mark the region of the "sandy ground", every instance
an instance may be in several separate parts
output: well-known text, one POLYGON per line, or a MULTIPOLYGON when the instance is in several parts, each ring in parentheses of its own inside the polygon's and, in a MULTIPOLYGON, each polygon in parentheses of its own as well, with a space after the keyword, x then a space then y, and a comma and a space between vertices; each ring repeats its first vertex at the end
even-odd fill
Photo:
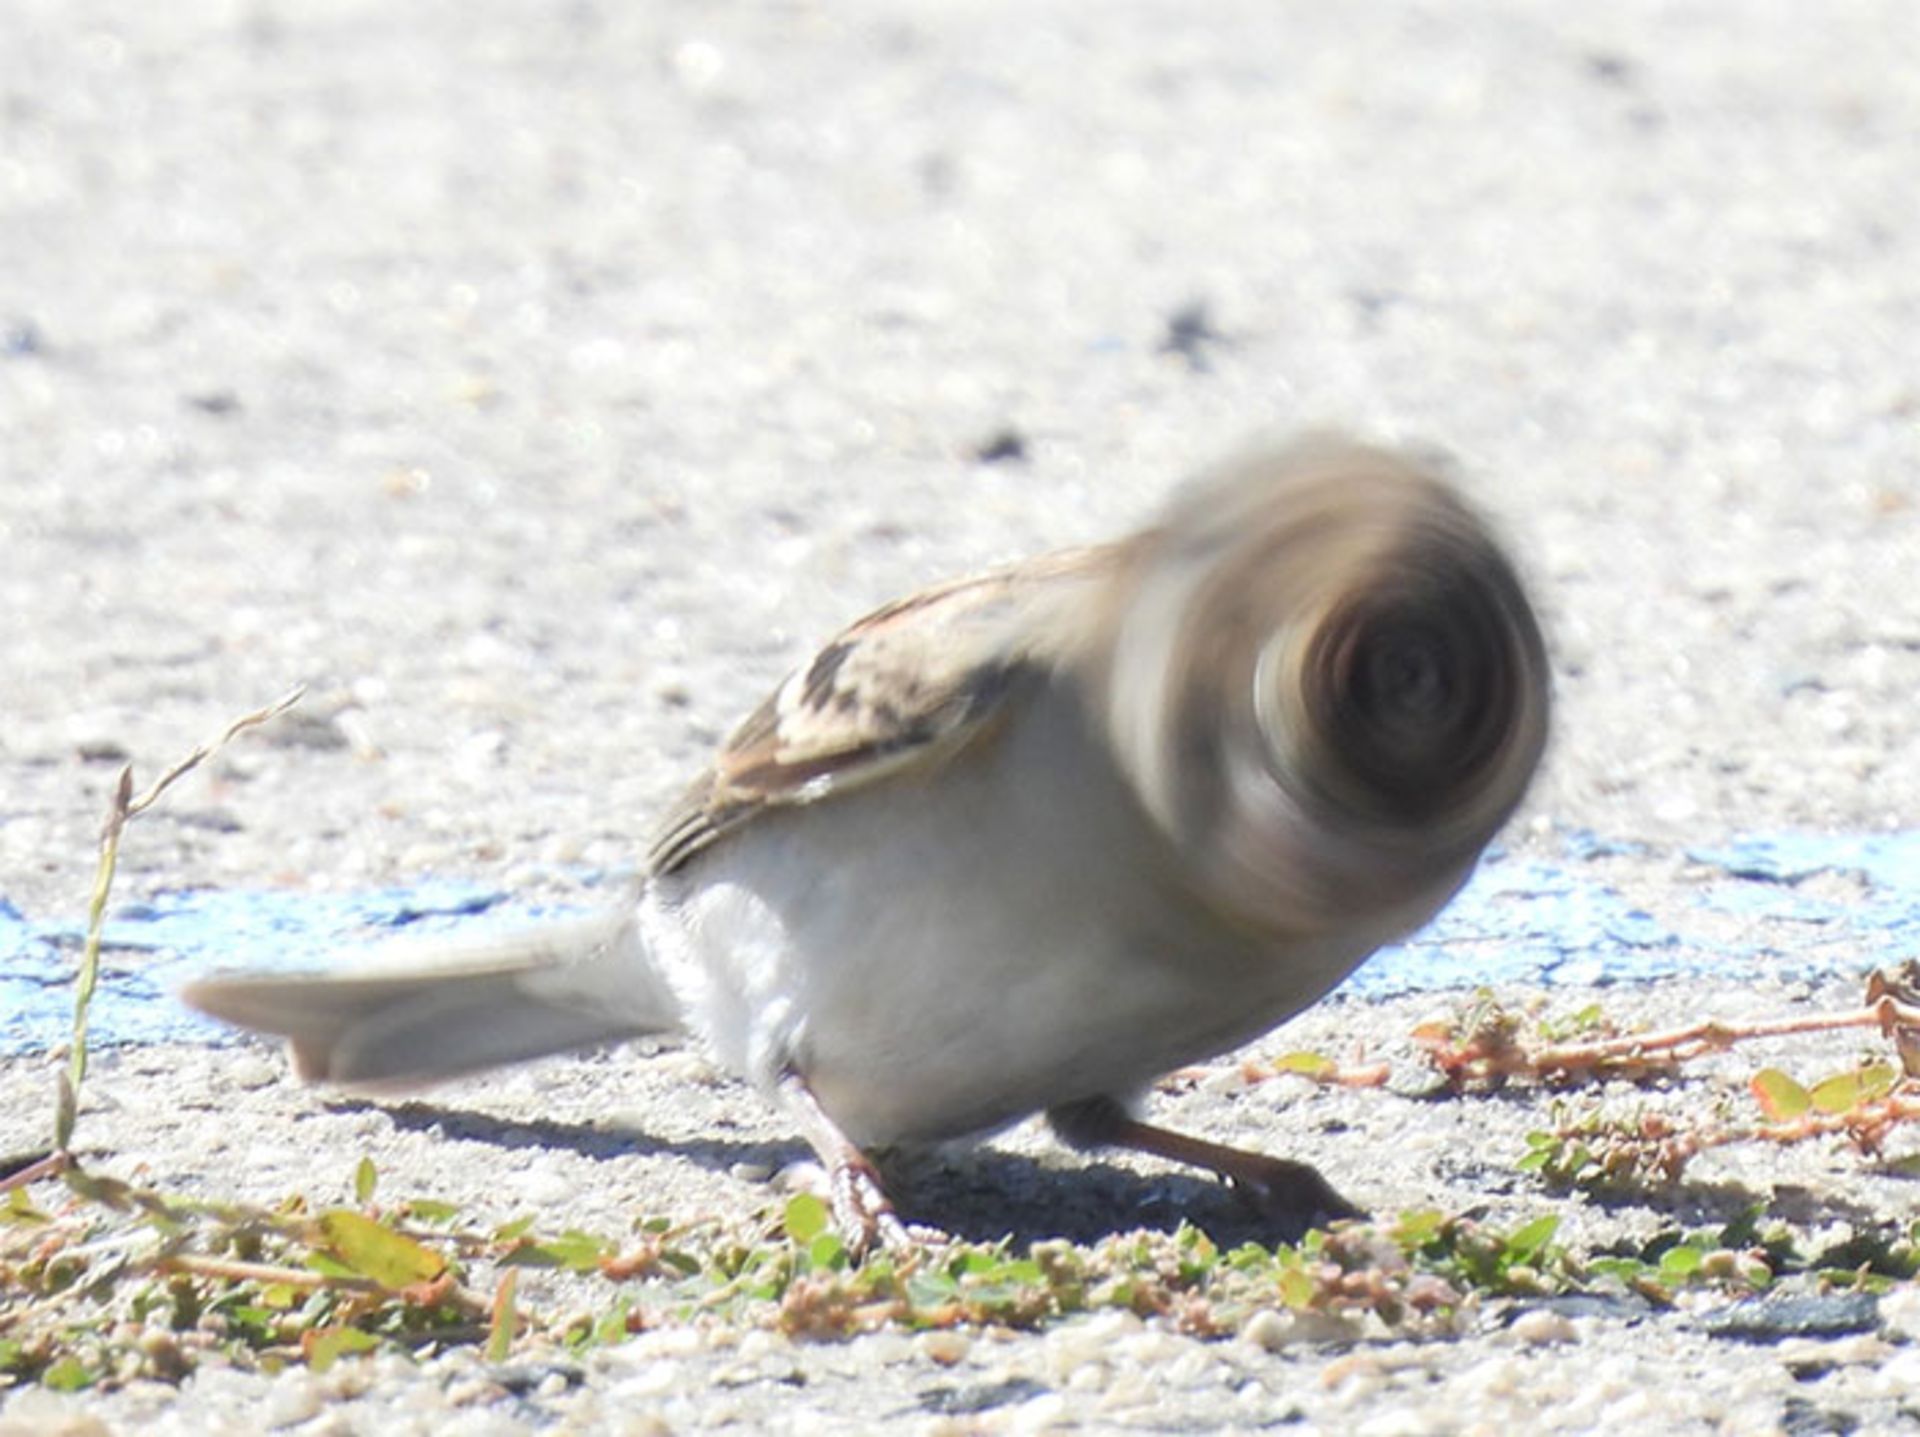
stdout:
MULTIPOLYGON (((442 874, 558 897, 625 861, 654 808, 812 638, 905 588, 986 562, 1107 534, 1145 514, 1179 475, 1262 429, 1331 422, 1447 447, 1520 551, 1552 630, 1561 721, 1547 771, 1512 841, 1545 850, 1566 827, 1636 842, 1634 889, 1657 906, 1686 846, 1776 830, 1881 831, 1920 825, 1920 207, 1920 17, 1906 4, 1620 5, 1576 16, 1552 5, 880 5, 136 4, 13 0, 0 59, 0 895, 27 914, 78 913, 108 784, 127 758, 147 777, 233 716, 305 681, 304 719, 234 750, 141 823, 122 863, 123 897, 189 885, 351 889, 442 874)), ((243 1179, 266 1196, 375 1152, 399 1177, 480 1192, 527 1180, 522 1200, 616 1222, 632 1182, 654 1208, 752 1210, 766 1189, 738 1175, 791 1149, 754 1102, 665 1056, 557 1064, 438 1097, 425 1114, 335 1106, 200 1049, 112 1055, 82 1134, 179 1183, 243 1179), (606 1148, 601 1122, 651 1134, 641 1153, 606 1148)), ((1752 1403, 1715 1378, 1731 1349, 1603 1322, 1573 1354, 1499 1376, 1500 1351, 1440 1345, 1357 1390, 1324 1381, 1330 1358, 1242 1354, 1232 1383, 1198 1367, 1165 1422, 1423 1431, 1515 1420, 1554 1385, 1690 1392, 1686 1420, 1768 1431, 1805 1406, 1894 1423, 1885 1353, 1832 1369, 1844 1387, 1814 1394, 1771 1356, 1739 1355, 1752 1403)), ((1442 1120, 1394 1100, 1267 1104, 1202 1091, 1196 1121, 1225 1137, 1311 1144, 1332 1175, 1379 1201, 1530 1202, 1484 1110, 1442 1120)), ((1021 1137, 1001 1156, 915 1186, 951 1225, 1030 1225, 1067 1202, 1079 1224, 1169 1200, 1165 1177, 1092 1176, 1021 1137)), ((804 1402, 770 1378, 761 1407, 689 1404, 673 1422, 944 1419, 909 1356, 856 1346, 817 1363, 804 1402)), ((1825 1152, 1791 1175, 1855 1214, 1910 1209, 1911 1198, 1825 1152)), ((1737 974, 1643 998, 1655 1013, 1808 1000, 1737 974)), ((41 1071, 0 1063, 0 1147, 18 1147, 41 1071)), ((1339 1005, 1307 1022, 1388 1042, 1412 1009, 1339 1005)), ((210 1385, 155 1409, 188 1431, 257 1396, 210 1385)), ((566 1416, 478 1408, 471 1429, 566 1416)), ((1027 1416, 1121 1423, 1068 1399, 1027 1416)), ((586 1395, 604 1403, 633 1374, 597 1368, 586 1395)))

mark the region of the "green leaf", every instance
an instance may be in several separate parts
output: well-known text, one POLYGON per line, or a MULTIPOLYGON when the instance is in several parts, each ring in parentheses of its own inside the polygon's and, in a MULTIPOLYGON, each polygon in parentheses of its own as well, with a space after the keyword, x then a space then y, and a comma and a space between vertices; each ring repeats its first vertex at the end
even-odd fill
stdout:
POLYGON ((681 1249, 668 1248, 660 1251, 658 1259, 663 1266, 670 1267, 683 1276, 693 1276, 701 1271, 702 1262, 696 1255, 681 1249))
POLYGON ((1816 1270, 1816 1274, 1824 1284, 1838 1291, 1857 1291, 1881 1294, 1888 1292, 1895 1286, 1894 1280, 1883 1275, 1852 1268, 1828 1268, 1816 1270))
POLYGON ((1629 1286, 1646 1276, 1648 1272, 1648 1265, 1638 1259, 1612 1256, 1600 1256, 1588 1259, 1584 1264, 1586 1272, 1592 1277, 1611 1277, 1629 1286))
POLYGON ((829 1228, 831 1221, 831 1213, 827 1203, 812 1193, 798 1193, 789 1199, 783 1212, 783 1223, 787 1236, 797 1245, 804 1247, 829 1228))
POLYGON ((1537 1025, 1541 1036, 1551 1042, 1561 1042, 1606 1031, 1611 1027, 1601 1006, 1597 1001, 1572 1013, 1543 1019, 1537 1025))
POLYGON ((1402 1249, 1409 1252, 1424 1247, 1441 1235, 1446 1222, 1446 1215, 1437 1209, 1403 1210, 1393 1231, 1393 1238, 1402 1249))
POLYGON ((1005 1266, 1004 1275, 1008 1280, 1025 1284, 1036 1284, 1043 1283, 1048 1279, 1045 1270, 1038 1262, 1028 1258, 1011 1259, 1005 1266))
POLYGON ((1338 1065, 1332 1060, 1318 1053, 1306 1049, 1287 1053, 1274 1060, 1272 1066, 1276 1072, 1284 1074, 1295 1074, 1319 1081, 1328 1080, 1339 1072, 1338 1065))
MULTIPOLYGON (((460 1215, 460 1206, 454 1203, 428 1199, 415 1198, 406 1200, 401 1206, 401 1210, 408 1216, 427 1223, 442 1224, 450 1222, 460 1215)), ((520 1220, 521 1229, 532 1224, 532 1217, 520 1220)), ((494 1235, 499 1239, 499 1232, 494 1235)))
POLYGON ((813 1269, 822 1271, 839 1269, 846 1265, 847 1256, 844 1244, 838 1235, 830 1230, 817 1235, 808 1246, 808 1263, 813 1269))
POLYGON ((509 1267, 503 1275, 493 1303, 488 1336, 485 1349, 486 1361, 495 1364, 504 1363, 509 1356, 518 1325, 516 1305, 518 1270, 509 1267))
POLYGON ((513 1241, 523 1236, 532 1229, 536 1220, 535 1215, 529 1214, 500 1225, 494 1229, 492 1236, 495 1242, 505 1243, 513 1241))
POLYGON ((1862 1096, 1863 1088, 1858 1072, 1843 1072, 1828 1077, 1816 1083, 1809 1092, 1811 1103, 1820 1112, 1831 1115, 1844 1114, 1857 1106, 1862 1096))
POLYGON ((959 1290, 956 1280, 943 1272, 923 1271, 908 1275, 905 1284, 908 1301, 915 1309, 939 1306, 956 1298, 959 1290))
POLYGON ((631 1308, 631 1299, 623 1293, 615 1302, 610 1310, 597 1319, 589 1330, 589 1340, 592 1346, 608 1346, 622 1341, 628 1336, 628 1319, 631 1308))
POLYGON ((1877 1062, 1864 1066, 1860 1071, 1864 1095, 1867 1100, 1877 1100, 1888 1095, 1900 1081, 1901 1072, 1893 1063, 1877 1062))
POLYGON ((5 1207, 0 1209, 0 1224, 26 1226, 30 1225, 37 1226, 51 1221, 48 1215, 34 1206, 24 1188, 15 1188, 8 1193, 5 1207))
POLYGON ((1278 1283, 1281 1298, 1288 1308, 1298 1311, 1310 1308, 1314 1297, 1316 1286, 1313 1277, 1301 1267, 1291 1266, 1280 1271, 1278 1283))
POLYGON ((437 1278, 446 1270, 446 1257, 360 1213, 337 1208, 320 1216, 320 1227, 333 1254, 357 1274, 394 1290, 437 1278))
POLYGON ((81 1390, 92 1385, 97 1376, 75 1358, 69 1355, 61 1358, 45 1369, 41 1376, 42 1384, 55 1391, 70 1392, 81 1390))
POLYGON ((1806 1089, 1791 1077, 1778 1069, 1767 1068, 1756 1073, 1749 1082, 1750 1090, 1769 1119, 1776 1122, 1785 1122, 1804 1115, 1812 1105, 1812 1098, 1806 1089))
POLYGON ((1883 1097, 1894 1085, 1896 1073, 1890 1064, 1878 1063, 1829 1077, 1816 1084, 1810 1094, 1812 1104, 1822 1112, 1832 1115, 1846 1114, 1866 1102, 1883 1097))
POLYGON ((1560 1220, 1556 1214, 1546 1214, 1527 1223, 1507 1237, 1503 1245, 1502 1258, 1509 1263, 1532 1263, 1557 1233, 1560 1220))
POLYGON ((269 1308, 247 1304, 237 1304, 223 1309, 231 1328, 237 1329, 256 1344, 264 1344, 271 1341, 275 1315, 269 1308))
POLYGON ((1659 1257, 1658 1270, 1663 1279, 1680 1279, 1692 1276, 1700 1270, 1705 1255, 1699 1248, 1683 1244, 1668 1249, 1659 1257))
POLYGON ((504 1266, 555 1267, 575 1272, 590 1272, 596 1269, 603 1259, 613 1256, 617 1249, 615 1244, 607 1239, 575 1229, 569 1229, 556 1237, 519 1247, 500 1259, 504 1266))
POLYGON ((351 1265, 326 1252, 317 1250, 307 1253, 303 1263, 309 1270, 331 1277, 351 1278, 359 1275, 351 1265))
POLYGON ((342 1355, 366 1353, 378 1346, 378 1338, 356 1328, 337 1326, 316 1331, 308 1348, 309 1369, 317 1373, 324 1373, 342 1355))
POLYGON ((371 1201, 378 1183, 377 1169, 371 1159, 363 1155, 356 1166, 354 1177, 354 1194, 356 1202, 364 1205, 371 1201))

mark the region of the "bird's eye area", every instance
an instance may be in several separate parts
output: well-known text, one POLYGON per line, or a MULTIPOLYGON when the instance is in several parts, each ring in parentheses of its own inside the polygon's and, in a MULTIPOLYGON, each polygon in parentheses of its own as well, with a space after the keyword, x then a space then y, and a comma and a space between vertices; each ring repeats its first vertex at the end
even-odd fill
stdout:
POLYGON ((1331 770, 1313 785, 1397 821, 1418 822, 1445 811, 1478 780, 1499 751, 1511 708, 1516 659, 1498 608, 1477 585, 1434 580, 1401 590, 1372 594, 1328 616, 1309 646, 1302 672, 1302 709, 1312 732, 1310 747, 1331 770))

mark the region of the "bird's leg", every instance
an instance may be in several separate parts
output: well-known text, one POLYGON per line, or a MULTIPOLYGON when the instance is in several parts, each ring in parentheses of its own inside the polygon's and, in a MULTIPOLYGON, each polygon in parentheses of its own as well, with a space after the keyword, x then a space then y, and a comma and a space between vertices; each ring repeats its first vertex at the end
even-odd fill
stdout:
POLYGON ((910 1235, 896 1213, 873 1162, 824 1111, 803 1077, 789 1070, 778 1082, 779 1097, 828 1173, 831 1210, 844 1240, 856 1255, 863 1254, 877 1244, 896 1250, 910 1246, 910 1235))
POLYGON ((1075 1147, 1115 1146, 1135 1150, 1212 1171, 1246 1191, 1271 1216, 1311 1222, 1366 1217, 1362 1210, 1339 1194, 1316 1169, 1306 1164, 1260 1154, 1165 1129, 1133 1118, 1117 1100, 1101 1096, 1049 1109, 1048 1121, 1060 1138, 1075 1147))

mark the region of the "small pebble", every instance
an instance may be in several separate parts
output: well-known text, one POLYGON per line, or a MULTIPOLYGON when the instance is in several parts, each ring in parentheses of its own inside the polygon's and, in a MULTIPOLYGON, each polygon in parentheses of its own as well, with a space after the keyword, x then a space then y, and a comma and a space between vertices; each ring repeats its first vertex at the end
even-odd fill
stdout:
POLYGON ((336 1407, 323 1410, 307 1422, 292 1430, 300 1437, 355 1437, 354 1425, 345 1408, 336 1407))
POLYGON ((1508 1329, 1517 1341, 1528 1346, 1543 1346, 1571 1342, 1577 1340, 1577 1333, 1572 1321, 1560 1313, 1543 1309, 1532 1309, 1520 1314, 1508 1329))
POLYGON ((1240 1338, 1270 1352, 1277 1352, 1286 1346, 1292 1336, 1293 1326, 1290 1320, 1271 1308, 1258 1310, 1249 1317, 1241 1329, 1240 1338))
POLYGON ((1515 1357, 1500 1355, 1475 1363, 1455 1378, 1454 1385, 1482 1399, 1512 1396, 1524 1389, 1528 1381, 1528 1367, 1515 1357))
POLYGON ((1089 1362, 1077 1367, 1067 1379, 1065 1385, 1067 1390, 1078 1393, 1094 1393, 1103 1391, 1108 1387, 1112 1373, 1105 1363, 1089 1362))
POLYGON ((1880 1299, 1879 1313, 1882 1324, 1890 1335, 1901 1337, 1909 1341, 1920 1341, 1920 1285, 1908 1283, 1891 1290, 1880 1299))
POLYGON ((265 1432, 312 1421, 327 1404, 318 1382, 300 1372, 285 1372, 267 1391, 267 1396, 254 1412, 265 1432))
POLYGON ((968 1335, 960 1331, 935 1329, 921 1334, 915 1340, 915 1348, 922 1357, 941 1366, 950 1367, 964 1360, 971 1351, 972 1343, 968 1335))
POLYGON ((1354 1437, 1424 1437, 1430 1433, 1447 1430, 1440 1425, 1438 1415, 1424 1409, 1396 1408, 1374 1414, 1353 1428, 1354 1437))
POLYGON ((1786 1338, 1774 1349, 1777 1360, 1789 1367, 1801 1366, 1821 1371, 1839 1367, 1881 1364, 1893 1351, 1889 1344, 1874 1334, 1863 1333, 1831 1340, 1800 1338, 1786 1338))
POLYGON ((488 1379, 475 1377, 462 1379, 448 1385, 444 1393, 446 1402, 452 1406, 482 1405, 493 1402, 503 1395, 503 1389, 496 1383, 488 1379))
POLYGON ((577 1187, 576 1183, 546 1164, 537 1164, 514 1176, 510 1182, 517 1196, 523 1201, 536 1207, 555 1206, 565 1203, 573 1197, 577 1187))
POLYGON ((646 1332, 623 1349, 638 1361, 648 1362, 663 1358, 676 1358, 694 1355, 704 1350, 735 1345, 737 1337, 724 1328, 705 1333, 694 1327, 665 1327, 646 1332), (719 1340, 725 1335, 726 1341, 719 1340))
POLYGON ((646 1363, 634 1375, 615 1382, 606 1393, 609 1404, 617 1407, 627 1402, 643 1401, 661 1396, 672 1390, 679 1380, 681 1370, 679 1362, 670 1359, 646 1363))
POLYGON ((1061 1429, 1069 1423, 1067 1398, 1059 1392, 1048 1392, 1008 1410, 1005 1416, 1005 1431, 1014 1434, 1039 1433, 1061 1429))
POLYGON ((1124 1361, 1143 1365, 1174 1360, 1187 1354, 1194 1345, 1193 1341, 1162 1330, 1149 1328, 1122 1339, 1114 1345, 1115 1354, 1124 1361))
POLYGON ((776 1355, 784 1355, 791 1347, 791 1342, 779 1333, 763 1329, 751 1329, 741 1336, 736 1349, 743 1360, 754 1361, 776 1355))
POLYGON ((9 1403, 6 1413, 0 1416, 0 1437, 114 1437, 112 1430, 104 1421, 86 1412, 72 1410, 73 1397, 29 1390, 9 1403))
POLYGON ((663 1053, 654 1060, 662 1074, 677 1082, 712 1086, 721 1081, 720 1075, 710 1062, 692 1049, 680 1049, 663 1053))
POLYGON ((226 1075, 229 1082, 241 1089, 251 1091, 272 1085, 278 1078, 280 1071, 278 1066, 261 1056, 251 1053, 240 1053, 226 1065, 226 1075))

